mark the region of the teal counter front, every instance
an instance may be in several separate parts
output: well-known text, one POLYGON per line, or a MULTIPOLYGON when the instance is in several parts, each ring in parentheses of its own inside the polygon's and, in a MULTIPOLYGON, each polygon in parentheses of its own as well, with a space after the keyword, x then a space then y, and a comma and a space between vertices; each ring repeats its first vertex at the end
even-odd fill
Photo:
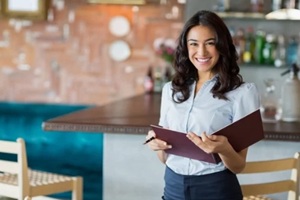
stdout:
MULTIPOLYGON (((69 175, 82 176, 84 181, 84 200, 102 200, 102 188, 103 168, 102 164, 103 158, 103 134, 89 134, 78 131, 74 131, 71 135, 60 131, 54 131, 50 134, 42 129, 41 124, 46 120, 54 117, 63 115, 68 113, 93 107, 94 106, 88 105, 51 104, 35 103, 7 102, 0 102, 0 140, 16 140, 16 138, 21 137, 25 140, 27 149, 28 162, 29 168, 44 170, 69 175)), ((70 193, 61 193, 63 194, 52 195, 52 197, 62 199, 70 199, 70 193)))

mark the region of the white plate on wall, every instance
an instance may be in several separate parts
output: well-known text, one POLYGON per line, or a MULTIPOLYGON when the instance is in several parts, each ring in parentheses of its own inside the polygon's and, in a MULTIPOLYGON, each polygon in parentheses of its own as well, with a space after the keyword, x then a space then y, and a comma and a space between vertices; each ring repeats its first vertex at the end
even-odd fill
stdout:
POLYGON ((119 61, 117 62, 123 61, 127 59, 128 59, 131 54, 131 50, 130 47, 127 42, 126 42, 122 40, 117 40, 113 42, 112 42, 109 47, 109 54, 111 58, 115 61, 119 61))
POLYGON ((112 18, 109 23, 109 29, 110 33, 114 35, 114 36, 121 37, 127 35, 130 31, 130 24, 127 18, 123 16, 116 16, 112 18))

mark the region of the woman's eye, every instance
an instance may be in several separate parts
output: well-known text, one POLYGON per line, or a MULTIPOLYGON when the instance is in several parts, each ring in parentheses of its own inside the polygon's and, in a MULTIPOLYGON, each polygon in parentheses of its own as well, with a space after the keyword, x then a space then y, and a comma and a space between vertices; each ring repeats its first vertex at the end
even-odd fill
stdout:
POLYGON ((209 45, 215 45, 215 41, 210 41, 205 44, 209 45))
POLYGON ((199 44, 195 43, 190 43, 190 46, 197 46, 199 44))

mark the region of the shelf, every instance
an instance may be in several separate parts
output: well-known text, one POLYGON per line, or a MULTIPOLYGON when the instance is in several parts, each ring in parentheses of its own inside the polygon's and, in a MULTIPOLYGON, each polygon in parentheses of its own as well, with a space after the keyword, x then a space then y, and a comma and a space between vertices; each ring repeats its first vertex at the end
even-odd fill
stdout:
POLYGON ((220 17, 225 18, 247 19, 256 19, 275 20, 282 20, 280 21, 288 20, 292 20, 299 21, 300 19, 300 10, 296 9, 280 9, 282 10, 275 11, 267 14, 255 12, 229 12, 216 12, 220 17))
POLYGON ((217 12, 218 15, 223 18, 239 18, 243 19, 241 18, 257 19, 265 19, 265 14, 263 13, 247 12, 217 12))

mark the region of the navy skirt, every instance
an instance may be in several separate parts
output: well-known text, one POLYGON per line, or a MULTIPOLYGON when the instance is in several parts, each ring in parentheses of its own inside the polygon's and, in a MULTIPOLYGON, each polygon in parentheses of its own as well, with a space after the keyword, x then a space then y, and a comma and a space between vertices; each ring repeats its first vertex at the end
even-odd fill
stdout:
POLYGON ((171 168, 166 167, 165 176, 165 184, 163 200, 242 200, 243 198, 242 192, 236 175, 229 170, 225 170, 223 171, 210 174, 197 176, 183 175, 177 174, 170 169, 171 168))

